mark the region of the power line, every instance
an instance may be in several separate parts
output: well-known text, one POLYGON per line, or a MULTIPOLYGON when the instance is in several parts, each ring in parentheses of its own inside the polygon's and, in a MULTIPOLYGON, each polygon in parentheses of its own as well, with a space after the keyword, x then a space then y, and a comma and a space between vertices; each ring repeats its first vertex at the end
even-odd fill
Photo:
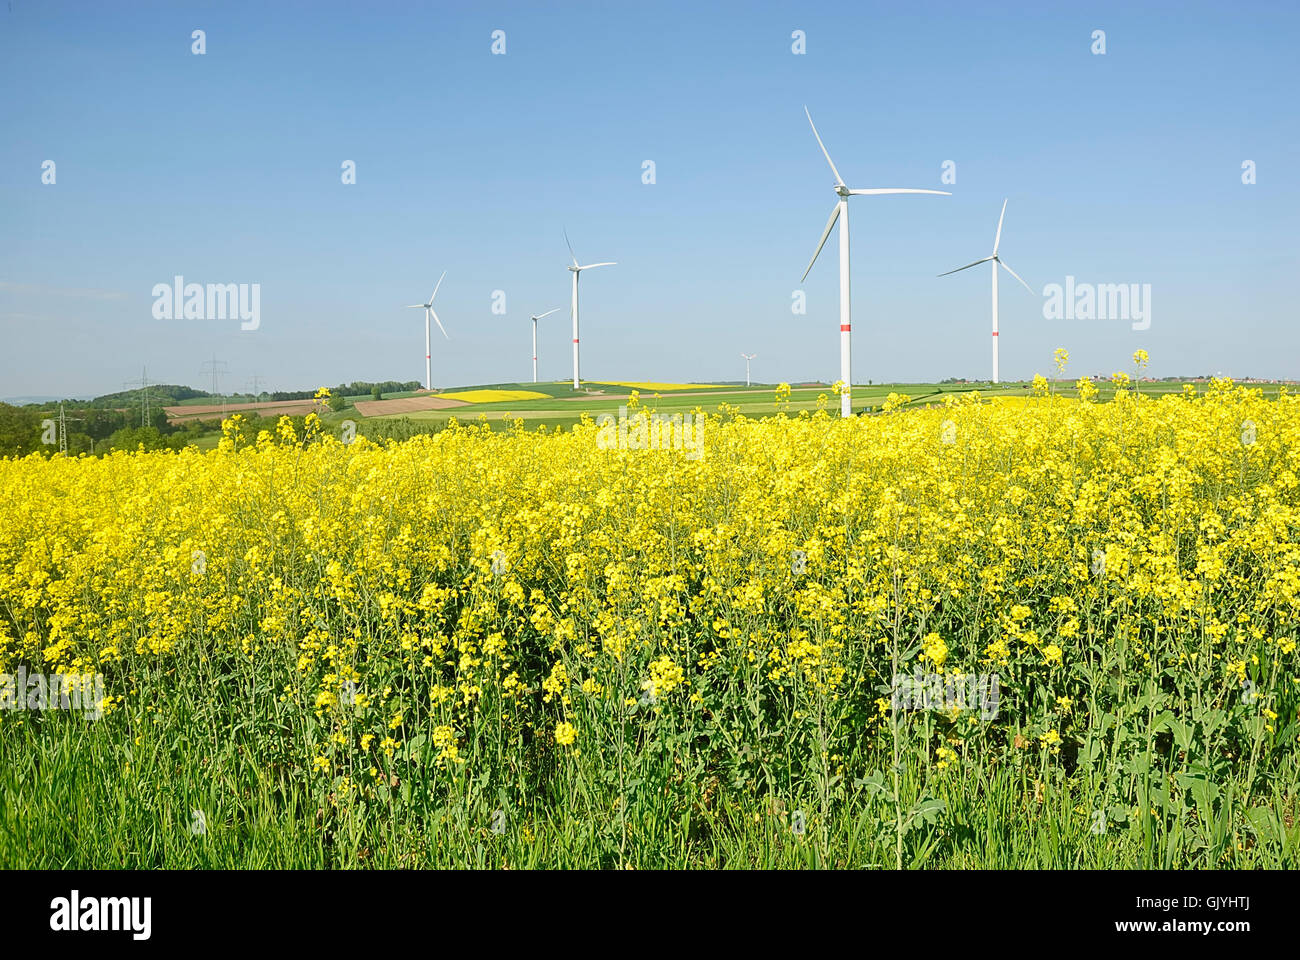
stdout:
MULTIPOLYGON (((62 400, 59 405, 59 443, 60 453, 67 454, 67 438, 66 421, 69 419, 76 421, 81 421, 85 418, 76 417, 66 418, 64 407, 62 400)), ((93 439, 92 441, 92 452, 93 450, 93 439)))
POLYGON ((124 382, 124 386, 130 388, 138 383, 140 387, 142 412, 142 427, 147 427, 151 425, 150 396, 148 389, 149 383, 147 376, 147 367, 142 367, 142 374, 141 378, 124 382))
POLYGON ((210 374, 212 386, 212 395, 216 396, 220 396, 218 388, 218 377, 229 374, 229 367, 226 362, 217 360, 214 353, 213 359, 209 361, 205 361, 202 365, 204 369, 201 374, 205 373, 210 374))

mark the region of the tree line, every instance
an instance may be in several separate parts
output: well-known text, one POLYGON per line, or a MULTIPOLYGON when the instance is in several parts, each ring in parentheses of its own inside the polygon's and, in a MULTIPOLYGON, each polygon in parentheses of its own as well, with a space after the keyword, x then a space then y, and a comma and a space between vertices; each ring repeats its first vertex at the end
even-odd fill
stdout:
MULTIPOLYGON (((392 380, 380 382, 355 381, 329 388, 332 396, 339 397, 375 396, 376 392, 383 394, 418 390, 422 384, 418 381, 397 382, 392 380)), ((270 400, 281 401, 311 399, 316 395, 316 389, 306 391, 281 391, 270 394, 270 400)))

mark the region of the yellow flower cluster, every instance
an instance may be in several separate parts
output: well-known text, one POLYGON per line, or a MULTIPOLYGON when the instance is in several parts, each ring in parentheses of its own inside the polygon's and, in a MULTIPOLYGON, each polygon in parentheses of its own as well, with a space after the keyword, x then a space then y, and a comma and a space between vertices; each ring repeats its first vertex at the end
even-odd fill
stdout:
POLYGON ((996 670, 1047 695, 1001 706, 1054 753, 1092 723, 1095 664, 1109 655, 1178 674, 1169 684, 1205 683, 1204 699, 1219 702, 1253 681, 1256 717, 1294 716, 1296 623, 1300 623, 1300 404, 1217 381, 1208 390, 1153 399, 1125 390, 1110 404, 1045 395, 1016 402, 952 400, 933 409, 897 410, 907 397, 890 394, 887 415, 841 419, 824 412, 710 421, 703 457, 600 447, 590 419, 563 433, 459 426, 399 443, 337 442, 315 422, 250 439, 232 417, 219 450, 0 459, 0 673, 25 664, 69 673, 104 673, 112 701, 142 714, 133 690, 150 671, 184 669, 212 678, 264 670, 267 682, 247 685, 311 724, 313 741, 293 745, 304 768, 355 778, 426 750, 449 773, 510 750, 624 742, 626 723, 706 725, 715 717, 784 707, 792 718, 844 717, 845 730, 887 726, 886 710, 871 706, 892 671, 922 666, 953 673, 996 670))

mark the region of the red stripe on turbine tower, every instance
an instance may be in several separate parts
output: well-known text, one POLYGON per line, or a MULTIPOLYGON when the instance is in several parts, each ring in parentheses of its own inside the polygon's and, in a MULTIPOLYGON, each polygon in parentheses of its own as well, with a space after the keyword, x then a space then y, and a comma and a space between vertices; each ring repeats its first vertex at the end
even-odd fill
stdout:
POLYGON ((841 324, 840 328, 841 332, 851 332, 851 324, 841 324))

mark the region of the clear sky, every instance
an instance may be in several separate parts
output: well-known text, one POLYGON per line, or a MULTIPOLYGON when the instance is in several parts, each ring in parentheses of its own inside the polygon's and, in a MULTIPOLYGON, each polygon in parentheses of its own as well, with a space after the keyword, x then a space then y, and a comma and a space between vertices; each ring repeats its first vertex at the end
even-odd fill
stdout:
POLYGON ((1128 369, 1134 349, 1149 350, 1152 375, 1300 376, 1300 182, 1299 5, 1293 2, 1225 3, 543 3, 0 2, 0 396, 95 394, 119 389, 147 363, 151 380, 203 386, 202 363, 215 355, 230 366, 222 388, 302 389, 344 381, 424 378, 421 301, 446 269, 437 304, 451 341, 434 332, 434 386, 531 379, 529 314, 564 307, 539 326, 541 378, 570 376, 568 232, 581 259, 619 261, 582 278, 583 376, 591 379, 689 381, 743 378, 741 352, 754 353, 753 378, 767 382, 838 378, 838 270, 834 236, 802 288, 799 281, 834 202, 831 176, 802 113, 806 103, 848 185, 950 189, 953 197, 854 198, 851 209, 855 382, 989 376, 989 268, 936 276, 989 253, 1002 199, 1009 198, 1000 254, 1036 290, 1064 282, 1150 284, 1150 329, 1122 320, 1044 319, 1044 300, 1002 275, 1001 343, 1003 379, 1050 372, 1053 348, 1069 348, 1072 375, 1128 369), (236 320, 154 319, 152 288, 180 274, 190 283, 260 283, 260 328, 243 332, 236 320), (506 54, 492 54, 492 31, 505 31, 506 54), (807 314, 790 310, 796 289, 806 290, 807 314), (205 30, 206 53, 192 54, 193 30, 205 30), (1105 30, 1106 54, 1093 54, 1093 30, 1105 30), (806 54, 792 52, 794 30, 806 33, 806 54), (505 292, 505 316, 491 312, 495 290, 505 292), (356 184, 341 183, 347 160, 356 163, 356 184), (642 183, 645 160, 655 162, 655 184, 642 183), (42 183, 44 161, 54 161, 55 184, 42 183), (1243 184, 1243 162, 1254 162, 1256 183, 1243 184), (941 183, 945 161, 955 165, 956 183, 941 183))

